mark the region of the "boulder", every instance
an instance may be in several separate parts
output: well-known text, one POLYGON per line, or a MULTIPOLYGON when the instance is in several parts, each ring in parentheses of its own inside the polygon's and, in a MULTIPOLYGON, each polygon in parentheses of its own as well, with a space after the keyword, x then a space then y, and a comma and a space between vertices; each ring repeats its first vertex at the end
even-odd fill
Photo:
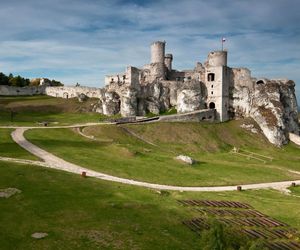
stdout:
POLYGON ((49 235, 46 233, 41 232, 38 232, 34 233, 30 236, 33 238, 37 239, 41 239, 46 237, 49 235))
POLYGON ((195 163, 196 163, 196 161, 190 157, 188 156, 182 155, 178 155, 180 156, 175 157, 175 159, 183 162, 187 164, 191 165, 195 163))

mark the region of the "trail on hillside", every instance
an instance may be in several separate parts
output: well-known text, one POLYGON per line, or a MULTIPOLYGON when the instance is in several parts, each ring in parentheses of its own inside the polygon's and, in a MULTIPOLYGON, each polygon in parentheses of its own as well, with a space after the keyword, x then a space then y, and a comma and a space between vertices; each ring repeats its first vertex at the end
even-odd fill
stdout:
MULTIPOLYGON (((165 185, 150 183, 128 179, 118 177, 91 170, 72 163, 70 163, 42 149, 28 141, 24 136, 24 132, 30 128, 18 128, 11 133, 13 140, 23 148, 38 157, 44 161, 43 165, 33 161, 29 164, 33 164, 41 166, 65 171, 77 174, 81 174, 85 171, 87 176, 94 177, 99 179, 132 185, 154 189, 164 190, 183 191, 193 191, 197 192, 204 191, 211 192, 232 191, 237 190, 237 186, 225 186, 203 187, 188 187, 165 185)), ((293 182, 297 185, 300 185, 300 180, 294 180, 296 181, 290 181, 276 182, 266 183, 252 184, 242 185, 242 189, 246 190, 251 189, 269 189, 271 188, 279 190, 287 190, 287 188, 291 186, 292 182, 293 182)), ((17 159, 8 158, 0 157, 0 160, 12 161, 17 159)), ((19 159, 19 163, 29 163, 29 161, 23 161, 19 159)))

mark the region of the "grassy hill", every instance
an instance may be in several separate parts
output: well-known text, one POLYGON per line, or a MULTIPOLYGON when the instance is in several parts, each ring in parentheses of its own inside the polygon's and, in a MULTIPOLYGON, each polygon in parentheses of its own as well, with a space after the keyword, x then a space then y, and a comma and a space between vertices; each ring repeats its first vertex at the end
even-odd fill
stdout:
POLYGON ((80 102, 75 98, 69 99, 57 98, 46 96, 38 96, 24 97, 0 97, 0 125, 25 125, 27 126, 34 125, 38 122, 45 121, 52 123, 63 125, 84 122, 95 122, 104 117, 99 114, 91 112, 91 105, 95 103, 98 100, 90 98, 85 102, 80 102))
MULTIPOLYGON (((7 199, 0 197, 0 249, 7 249, 199 249, 200 240, 198 236, 183 225, 182 221, 195 216, 195 211, 179 204, 177 199, 198 199, 225 200, 246 202, 258 210, 300 230, 300 187, 292 188, 292 195, 285 195, 275 190, 266 190, 210 193, 206 192, 172 192, 160 191, 109 182, 50 169, 0 161, 0 189, 17 188, 23 192, 7 199), (30 237, 34 232, 45 232, 49 234, 45 239, 37 240, 30 237)), ((261 133, 255 134, 242 128, 241 124, 251 124, 253 120, 238 120, 220 124, 202 123, 158 123, 115 126, 105 125, 82 128, 81 132, 94 139, 86 138, 73 129, 37 129, 26 131, 25 136, 35 144, 67 160, 89 168, 122 177, 156 183, 196 186, 233 185, 248 183, 300 179, 299 175, 288 170, 300 171, 300 149, 292 143, 281 148, 275 147, 268 142, 261 133), (192 166, 186 165, 173 158, 180 154, 189 155, 199 162, 192 166), (229 153, 233 147, 239 148, 246 156, 229 153), (259 159, 251 158, 247 152, 250 152, 259 159)), ((97 114, 85 112, 91 103, 79 103, 75 100, 68 100, 37 96, 36 97, 0 98, 0 124, 35 125, 37 121, 49 120, 63 124, 78 122, 98 121, 101 117, 97 114), (10 123, 10 108, 18 112, 10 123)), ((38 160, 14 143, 10 137, 11 129, 0 129, 0 156, 38 160)))
MULTIPOLYGON (((299 198, 292 196, 287 196, 271 190, 259 191, 208 193, 168 192, 161 194, 153 190, 112 183, 91 178, 84 179, 79 176, 59 171, 30 166, 7 163, 2 162, 0 166, 0 189, 10 187, 18 188, 21 193, 7 199, 0 197, 0 215, 1 219, 0 228, 0 241, 1 249, 199 249, 199 237, 188 229, 181 223, 184 219, 192 217, 195 212, 178 204, 176 199, 204 199, 240 201, 248 203, 260 211, 287 223, 300 230, 300 207, 299 198), (49 234, 45 239, 37 240, 30 237, 34 232, 45 232, 49 234)), ((295 194, 299 193, 299 188, 295 188, 295 194)))
POLYGON ((83 129, 83 133, 89 136, 93 136, 94 140, 86 138, 71 129, 48 129, 46 134, 44 129, 29 130, 24 135, 32 142, 66 160, 94 170, 121 177, 155 183, 186 186, 199 186, 230 185, 298 179, 299 175, 286 170, 300 171, 300 163, 299 148, 291 144, 282 148, 273 147, 261 134, 254 134, 241 128, 240 125, 245 122, 240 120, 219 124, 193 123, 157 123, 137 125, 129 125, 125 127, 147 141, 156 144, 154 146, 127 133, 121 126, 105 125, 88 127, 83 129), (272 161, 263 157, 266 162, 248 157, 230 153, 234 146, 245 151, 251 152, 274 158, 272 161), (189 155, 198 161, 193 167, 173 159, 179 154, 189 155))

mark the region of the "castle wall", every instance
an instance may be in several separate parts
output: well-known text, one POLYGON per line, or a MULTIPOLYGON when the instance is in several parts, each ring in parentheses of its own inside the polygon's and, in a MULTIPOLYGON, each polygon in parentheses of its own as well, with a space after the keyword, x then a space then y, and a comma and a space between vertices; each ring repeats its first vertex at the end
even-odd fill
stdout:
POLYGON ((215 110, 211 110, 207 109, 205 110, 201 110, 183 114, 179 114, 163 116, 160 116, 159 121, 168 122, 194 122, 207 121, 211 121, 211 122, 215 120, 215 110))
POLYGON ((44 94, 45 88, 45 86, 31 86, 19 87, 3 85, 0 85, 0 96, 28 96, 44 94))
POLYGON ((135 67, 129 66, 128 68, 127 66, 126 73, 126 79, 125 83, 127 83, 131 86, 134 87, 138 87, 140 83, 140 71, 139 69, 135 67))
POLYGON ((101 98, 103 90, 98 88, 86 87, 80 86, 76 87, 72 87, 65 86, 61 87, 46 87, 45 90, 45 94, 49 96, 64 98, 74 98, 81 94, 85 94, 87 96, 91 98, 101 98))
POLYGON ((236 87, 246 87, 253 91, 254 88, 254 83, 251 76, 251 72, 249 69, 245 68, 231 68, 231 81, 233 86, 236 87))
POLYGON ((125 73, 118 73, 120 74, 109 75, 105 76, 105 85, 108 85, 112 83, 121 83, 125 81, 126 75, 125 73))

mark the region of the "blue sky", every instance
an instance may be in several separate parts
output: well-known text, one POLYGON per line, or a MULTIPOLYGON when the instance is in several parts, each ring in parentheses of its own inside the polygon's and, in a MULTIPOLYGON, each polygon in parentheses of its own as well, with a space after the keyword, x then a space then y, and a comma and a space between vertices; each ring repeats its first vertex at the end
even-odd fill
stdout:
POLYGON ((15 0, 6 1, 0 0, 0 23, 1 27, 0 46, 0 71, 7 74, 11 72, 30 78, 37 77, 45 77, 57 79, 68 85, 78 82, 82 85, 100 87, 104 85, 104 75, 124 71, 127 65, 142 66, 150 61, 150 51, 149 47, 152 41, 159 40, 167 40, 167 52, 173 53, 174 59, 174 68, 179 69, 193 68, 197 61, 203 62, 206 58, 209 51, 220 49, 220 40, 223 36, 227 38, 225 45, 229 52, 228 65, 234 67, 247 67, 251 70, 254 77, 283 78, 293 79, 297 84, 298 101, 300 97, 300 0, 171 0, 153 1, 133 0, 129 1, 121 0, 15 0))

